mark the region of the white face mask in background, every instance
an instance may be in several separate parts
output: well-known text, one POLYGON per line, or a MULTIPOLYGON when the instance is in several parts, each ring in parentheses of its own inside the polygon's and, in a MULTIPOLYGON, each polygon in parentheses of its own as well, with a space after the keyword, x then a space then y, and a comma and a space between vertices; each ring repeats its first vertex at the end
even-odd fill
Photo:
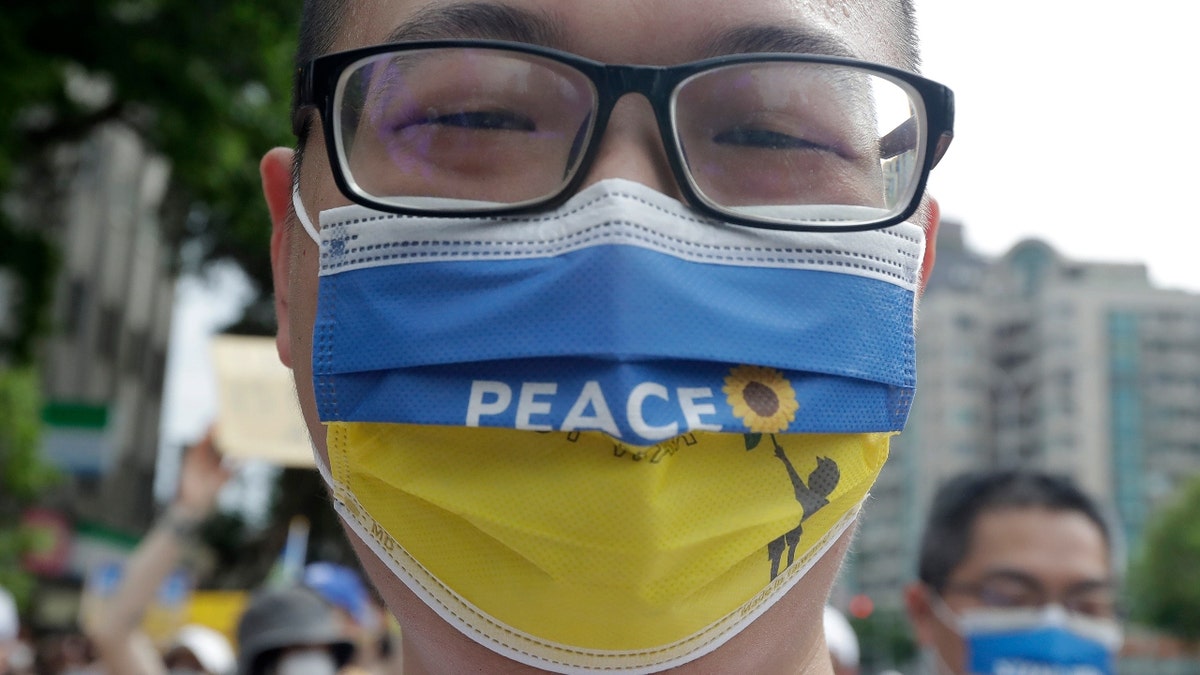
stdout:
MULTIPOLYGON (((12 645, 7 658, 7 667, 18 672, 26 669, 30 669, 34 666, 35 656, 33 649, 27 642, 19 641, 12 645)), ((0 663, 0 667, 6 664, 0 663)))
POLYGON ((1114 658, 1123 641, 1120 624, 1114 619, 1102 619, 1069 612, 1060 605, 1054 604, 1033 608, 980 607, 956 613, 935 596, 933 608, 939 618, 962 637, 965 645, 964 672, 984 675, 1028 672, 1079 675, 1110 675, 1115 672, 1114 658))
POLYGON ((337 665, 333 655, 328 649, 322 648, 289 651, 279 659, 275 671, 276 675, 334 675, 337 671, 337 665))

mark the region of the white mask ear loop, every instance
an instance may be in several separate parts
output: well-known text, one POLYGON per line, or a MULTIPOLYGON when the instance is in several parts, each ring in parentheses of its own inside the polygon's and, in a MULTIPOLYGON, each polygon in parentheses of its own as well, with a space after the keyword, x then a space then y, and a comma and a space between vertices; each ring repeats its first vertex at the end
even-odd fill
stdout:
MULTIPOLYGON (((292 198, 293 205, 296 215, 304 229, 315 243, 320 247, 320 236, 308 215, 299 195, 298 187, 294 187, 292 198)), ((335 484, 328 464, 322 458, 314 442, 313 452, 316 465, 325 483, 332 488, 335 484)))
POLYGON ((300 223, 313 241, 320 247, 320 235, 310 219, 300 197, 298 186, 294 186, 292 198, 293 206, 300 223))
POLYGON ((961 620, 957 613, 946 604, 939 593, 931 589, 928 594, 930 607, 935 617, 939 620, 948 628, 961 637, 963 637, 963 632, 961 624, 961 620))
MULTIPOLYGON (((944 601, 940 594, 930 588, 928 594, 930 607, 935 617, 958 636, 963 637, 959 616, 944 601)), ((927 647, 927 653, 933 661, 934 670, 940 675, 953 675, 956 671, 949 664, 936 645, 927 647)))

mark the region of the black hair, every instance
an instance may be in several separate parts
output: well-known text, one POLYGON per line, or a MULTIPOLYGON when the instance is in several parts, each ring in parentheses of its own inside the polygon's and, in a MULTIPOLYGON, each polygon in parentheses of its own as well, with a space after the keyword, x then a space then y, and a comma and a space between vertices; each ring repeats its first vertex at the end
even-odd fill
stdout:
MULTIPOLYGON (((291 115, 295 117, 298 108, 299 69, 315 58, 330 52, 341 28, 342 18, 349 9, 349 0, 304 0, 302 8, 298 39, 293 71, 293 84, 291 109, 291 115)), ((299 181, 299 170, 314 116, 310 117, 299 129, 295 155, 292 168, 294 184, 299 181)))
POLYGON ((1027 470, 1016 469, 994 472, 973 472, 958 475, 943 484, 934 497, 921 543, 918 565, 918 578, 939 593, 943 590, 952 572, 966 557, 974 525, 983 513, 1012 508, 1042 508, 1054 511, 1075 511, 1087 517, 1100 530, 1107 549, 1112 550, 1111 533, 1096 503, 1067 477, 1027 470))

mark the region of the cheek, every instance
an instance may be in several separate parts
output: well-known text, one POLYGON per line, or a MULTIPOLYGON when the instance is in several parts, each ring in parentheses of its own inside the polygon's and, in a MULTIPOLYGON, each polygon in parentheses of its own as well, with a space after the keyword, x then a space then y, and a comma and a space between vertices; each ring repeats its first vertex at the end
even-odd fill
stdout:
POLYGON ((408 588, 339 517, 347 537, 368 578, 382 598, 388 610, 402 626, 405 662, 443 664, 443 672, 500 672, 486 669, 486 665, 499 666, 502 659, 495 653, 475 642, 459 631, 452 628, 408 588), (438 649, 434 654, 422 649, 422 645, 434 645, 438 649))
POLYGON ((942 625, 938 629, 937 646, 938 652, 947 665, 956 672, 963 672, 965 668, 967 659, 966 648, 961 638, 942 625))
POLYGON ((327 455, 324 426, 319 423, 313 389, 311 356, 312 352, 312 334, 316 311, 318 256, 316 246, 303 232, 293 240, 299 242, 294 250, 291 266, 291 282, 289 288, 289 326, 293 371, 299 403, 315 448, 323 455, 327 455))

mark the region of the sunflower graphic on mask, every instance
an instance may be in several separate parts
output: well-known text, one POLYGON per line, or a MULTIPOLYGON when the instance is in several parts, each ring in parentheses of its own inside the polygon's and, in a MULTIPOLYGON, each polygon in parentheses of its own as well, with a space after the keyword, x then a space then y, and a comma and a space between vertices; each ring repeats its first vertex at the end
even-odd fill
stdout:
POLYGON ((790 382, 777 370, 766 367, 743 365, 731 370, 724 380, 725 384, 722 390, 735 415, 741 419, 749 431, 756 433, 775 433, 784 431, 792 422, 799 407, 795 392, 790 382))

